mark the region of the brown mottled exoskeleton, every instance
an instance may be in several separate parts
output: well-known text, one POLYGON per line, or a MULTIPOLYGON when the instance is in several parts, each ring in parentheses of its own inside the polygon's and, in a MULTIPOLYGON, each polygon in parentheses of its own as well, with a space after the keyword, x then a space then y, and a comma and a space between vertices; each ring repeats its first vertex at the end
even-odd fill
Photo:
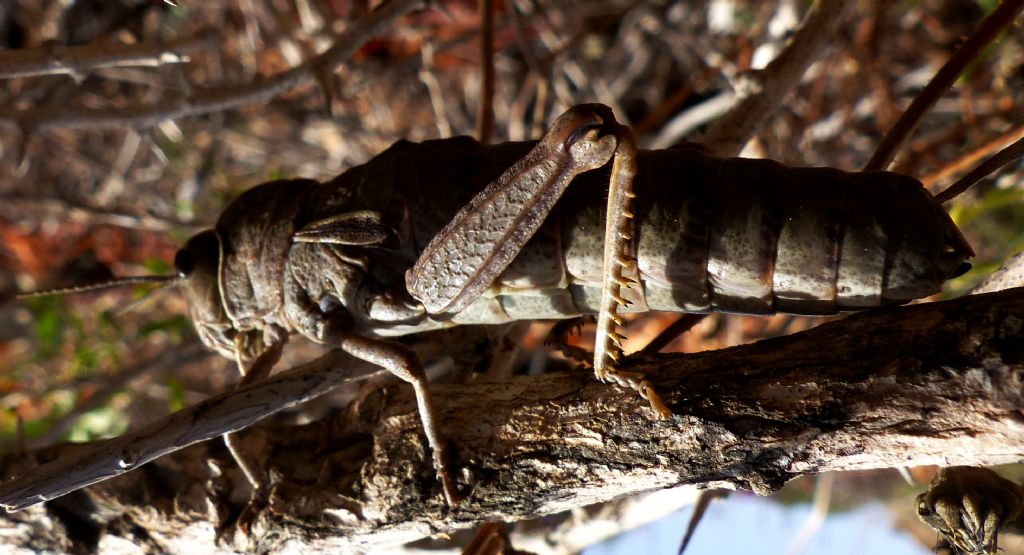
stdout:
POLYGON ((275 181, 248 190, 226 208, 214 228, 192 237, 174 260, 194 324, 203 342, 248 369, 248 380, 267 374, 289 334, 298 333, 379 365, 412 384, 445 497, 452 505, 460 500, 421 364, 411 349, 384 338, 462 324, 493 324, 525 319, 560 319, 599 312, 594 368, 598 377, 638 390, 664 419, 672 414, 643 376, 618 371, 620 311, 738 312, 756 314, 778 312, 817 315, 903 303, 936 293, 947 279, 961 273, 972 251, 946 213, 916 179, 888 172, 850 173, 828 168, 790 168, 769 160, 717 159, 694 147, 638 152, 628 129, 618 124, 608 106, 578 105, 559 117, 540 141, 484 145, 465 137, 414 143, 401 141, 373 159, 325 183, 308 180, 275 181))

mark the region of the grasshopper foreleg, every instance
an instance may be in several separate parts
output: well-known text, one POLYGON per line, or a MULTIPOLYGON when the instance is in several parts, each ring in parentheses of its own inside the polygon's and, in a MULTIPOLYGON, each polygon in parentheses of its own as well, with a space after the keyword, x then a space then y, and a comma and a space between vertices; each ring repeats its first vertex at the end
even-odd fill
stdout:
POLYGON ((387 241, 391 231, 380 223, 379 214, 363 210, 340 218, 335 218, 304 228, 303 241, 296 242, 290 253, 291 260, 305 271, 292 273, 293 278, 285 283, 284 290, 289 319, 301 334, 320 343, 340 348, 352 356, 382 367, 413 386, 422 423, 433 457, 433 465, 442 484, 445 498, 451 507, 462 500, 448 466, 447 448, 442 438, 435 410, 430 398, 426 376, 418 357, 412 350, 401 344, 362 336, 356 333, 350 314, 343 310, 333 310, 328 287, 323 286, 323 280, 330 283, 350 282, 360 269, 355 271, 335 262, 347 254, 338 248, 356 241, 387 241))
MULTIPOLYGON (((239 517, 238 524, 242 530, 248 531, 257 514, 265 505, 265 495, 268 490, 265 483, 265 475, 261 470, 259 461, 244 450, 236 433, 229 433, 222 436, 226 448, 251 486, 253 491, 248 504, 239 517)), ((246 352, 252 348, 245 344, 245 335, 236 336, 235 351, 235 359, 241 378, 236 387, 242 387, 269 377, 271 371, 280 359, 287 336, 281 338, 262 350, 251 364, 246 364, 246 352)))
POLYGON ((614 364, 622 356, 621 339, 616 327, 623 323, 616 310, 628 302, 620 293, 637 283, 637 264, 632 249, 632 182, 636 172, 636 144, 629 129, 617 123, 610 108, 599 104, 574 106, 559 117, 534 148, 475 197, 432 239, 405 277, 408 292, 421 302, 429 313, 436 315, 457 313, 472 304, 510 264, 541 225, 571 181, 584 172, 601 167, 613 159, 605 237, 603 282, 594 363, 595 374, 599 379, 637 390, 663 418, 670 414, 648 381, 639 374, 619 371, 614 364))
POLYGON ((424 430, 433 455, 433 463, 438 478, 441 482, 445 497, 449 506, 455 506, 460 503, 464 496, 459 492, 447 463, 449 459, 447 446, 441 436, 435 410, 428 391, 428 380, 417 355, 403 344, 363 337, 353 333, 344 331, 336 331, 330 335, 344 351, 358 358, 385 368, 397 377, 411 384, 414 389, 419 413, 424 430))

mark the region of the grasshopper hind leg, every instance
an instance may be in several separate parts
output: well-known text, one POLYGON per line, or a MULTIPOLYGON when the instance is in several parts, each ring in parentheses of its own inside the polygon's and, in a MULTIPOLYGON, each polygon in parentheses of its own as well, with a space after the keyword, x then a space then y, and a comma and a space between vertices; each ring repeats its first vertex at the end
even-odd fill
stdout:
POLYGON ((636 257, 632 246, 634 230, 631 202, 635 196, 632 185, 637 171, 636 155, 637 149, 634 137, 628 127, 615 124, 616 147, 611 171, 604 243, 603 279, 594 356, 594 374, 601 382, 612 382, 620 386, 633 389, 649 402, 652 409, 663 419, 669 418, 672 414, 650 382, 641 373, 621 371, 617 367, 619 360, 624 357, 622 346, 623 336, 618 332, 623 322, 618 312, 618 308, 628 306, 629 302, 623 295, 623 290, 639 286, 636 257))

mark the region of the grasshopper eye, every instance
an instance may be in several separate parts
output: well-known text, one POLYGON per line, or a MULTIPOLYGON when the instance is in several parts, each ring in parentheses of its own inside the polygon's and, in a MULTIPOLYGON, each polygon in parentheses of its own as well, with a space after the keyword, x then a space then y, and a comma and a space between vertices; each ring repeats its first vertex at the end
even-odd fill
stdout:
POLYGON ((174 265, 177 275, 182 278, 186 277, 195 269, 195 262, 193 258, 186 249, 181 249, 175 254, 174 265))
POLYGON ((929 516, 932 512, 925 501, 919 501, 917 507, 917 511, 920 516, 929 516))

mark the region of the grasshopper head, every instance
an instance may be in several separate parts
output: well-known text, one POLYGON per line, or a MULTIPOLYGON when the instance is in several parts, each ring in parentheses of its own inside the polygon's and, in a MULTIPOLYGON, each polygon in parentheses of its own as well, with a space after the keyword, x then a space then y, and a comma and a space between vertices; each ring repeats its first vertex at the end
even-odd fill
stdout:
POLYGON ((206 230, 192 237, 176 254, 174 263, 177 274, 177 281, 186 298, 189 314, 203 343, 212 349, 227 357, 234 357, 236 332, 232 322, 225 312, 218 286, 219 242, 214 230, 206 230))
POLYGON ((253 358, 262 348, 257 340, 263 335, 257 329, 240 337, 235 325, 224 308, 218 284, 220 251, 218 238, 214 230, 206 230, 194 236, 177 252, 174 260, 177 276, 161 275, 119 277, 104 282, 30 292, 18 295, 21 299, 44 296, 74 294, 138 283, 161 283, 180 286, 187 302, 189 315, 202 342, 212 349, 229 358, 240 356, 244 359, 253 358))

